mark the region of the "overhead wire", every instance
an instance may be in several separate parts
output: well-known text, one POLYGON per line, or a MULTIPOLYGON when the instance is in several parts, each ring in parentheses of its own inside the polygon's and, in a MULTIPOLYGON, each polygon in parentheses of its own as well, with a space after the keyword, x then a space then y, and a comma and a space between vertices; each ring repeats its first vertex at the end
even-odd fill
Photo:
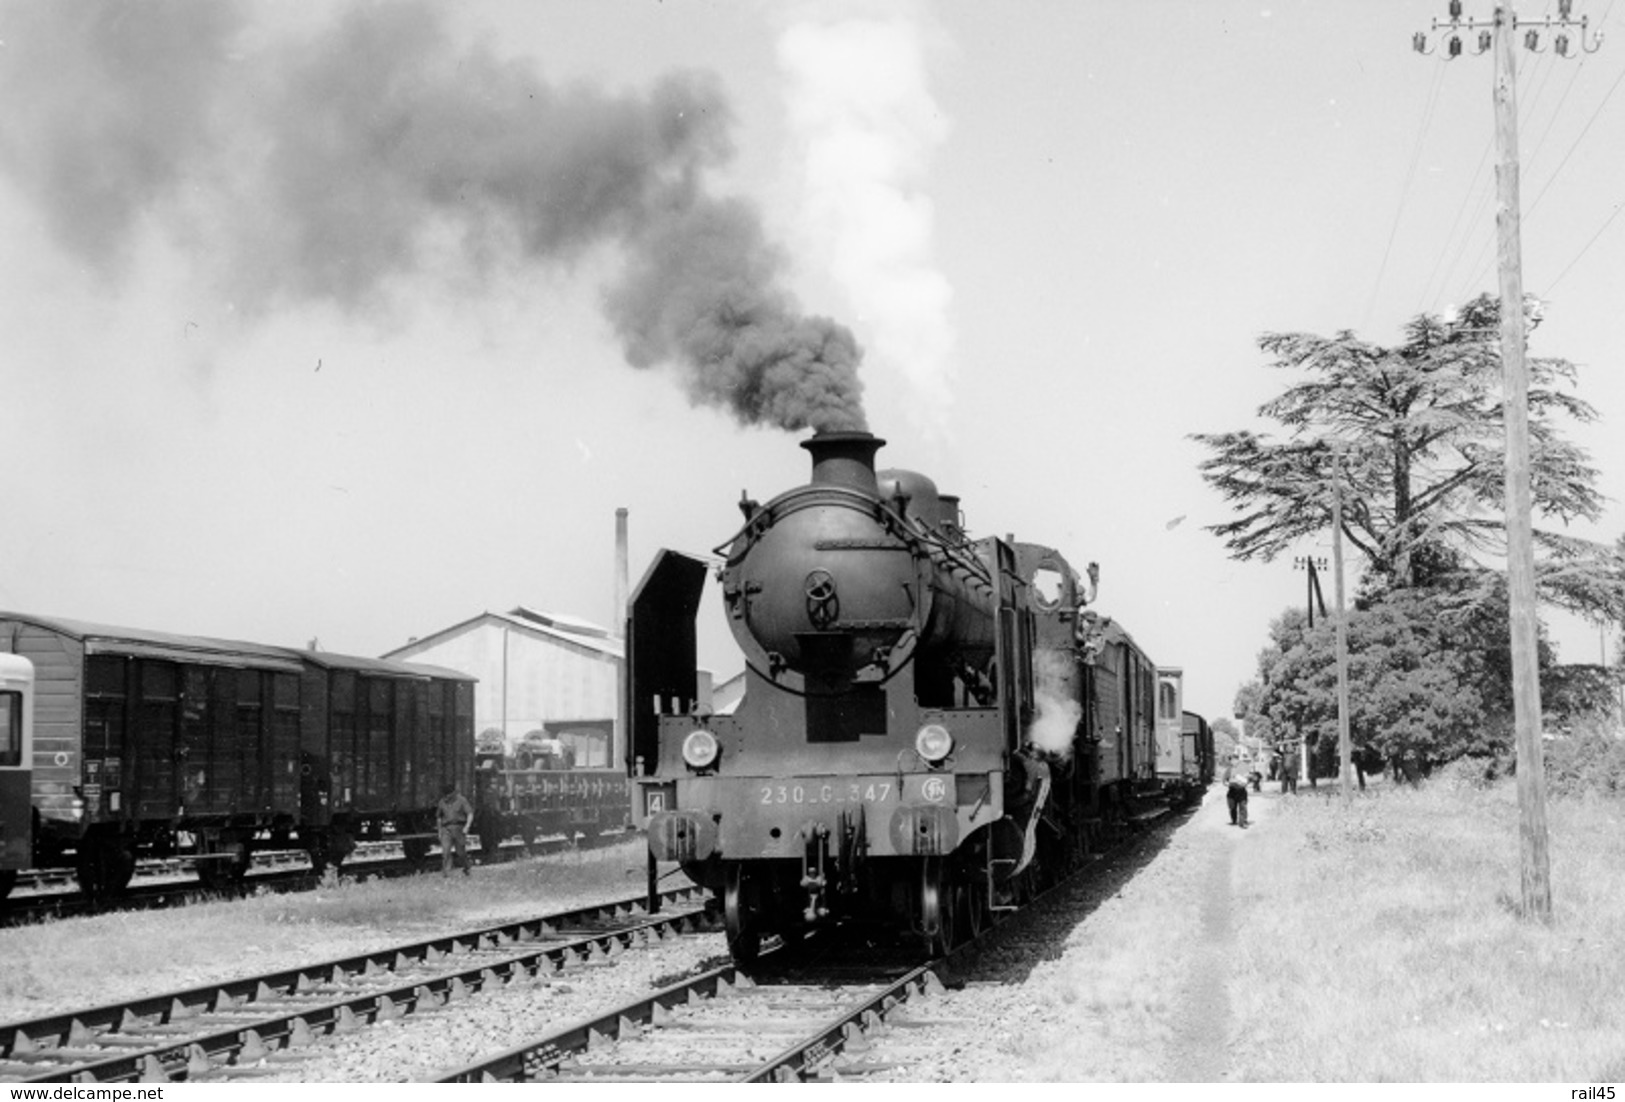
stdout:
MULTIPOLYGON (((1481 237, 1471 265, 1466 269, 1469 275, 1462 286, 1462 297, 1471 297, 1475 290, 1489 275, 1494 263, 1494 256, 1487 256, 1499 238, 1494 232, 1481 237)), ((1537 60, 1541 78, 1520 108, 1520 126, 1532 126, 1534 117, 1554 64, 1550 59, 1537 60)), ((1555 110, 1535 140, 1534 147, 1538 150, 1551 130, 1558 116, 1555 110)), ((1485 196, 1486 204, 1493 193, 1492 189, 1485 196)), ((1520 162, 1525 159, 1520 152, 1520 162)), ((1527 80, 1534 81, 1532 74, 1527 80)))
POLYGON ((1613 212, 1591 236, 1586 243, 1554 279, 1543 288, 1544 292, 1549 294, 1576 265, 1596 242, 1625 208, 1625 200, 1615 205, 1613 212))
POLYGON ((1449 267, 1444 269, 1446 278, 1440 280, 1438 291, 1432 292, 1435 276, 1439 274, 1446 254, 1450 252, 1450 243, 1456 239, 1456 234, 1469 205, 1476 195, 1479 201, 1474 206, 1474 222, 1480 216, 1484 202, 1484 192, 1481 188, 1481 177, 1493 143, 1493 136, 1486 139, 1479 161, 1469 179, 1468 186, 1464 192, 1455 217, 1445 237, 1443 246, 1437 250, 1435 262, 1423 286, 1422 301, 1427 308, 1436 308, 1448 282, 1448 274, 1452 271, 1471 238, 1470 221, 1464 230, 1449 267))
MULTIPOLYGON (((1545 285, 1544 290, 1547 294, 1558 285, 1586 254, 1625 208, 1625 199, 1614 206, 1613 210, 1575 255, 1550 283, 1545 285)), ((1625 69, 1622 69, 1621 74, 1610 88, 1581 133, 1581 139, 1590 127, 1619 86, 1622 79, 1625 79, 1625 69)), ((1606 24, 1616 0, 1611 0, 1598 23, 1599 28, 1606 24)), ((1563 163, 1566 163, 1568 158, 1566 154, 1563 163)), ((1576 146, 1580 139, 1576 139, 1576 146)), ((1552 178, 1555 179, 1555 171, 1552 178)))
POLYGON ((1361 329, 1368 328, 1403 214, 1427 133, 1436 109, 1443 77, 1443 65, 1438 65, 1429 89, 1402 189, 1379 268, 1361 324, 1361 329))
MULTIPOLYGON (((1435 309, 1451 284, 1451 280, 1468 248, 1476 238, 1480 241, 1480 249, 1473 254, 1473 263, 1466 270, 1476 272, 1486 244, 1474 229, 1482 225, 1494 194, 1493 173, 1485 173, 1485 166, 1495 142, 1493 131, 1485 140, 1479 160, 1471 176, 1456 217, 1435 262, 1434 269, 1424 286, 1423 302, 1431 309, 1435 309), (1462 227, 1461 237, 1452 250, 1451 242, 1456 240, 1456 227, 1462 227), (1462 218, 1470 203, 1473 214, 1463 223, 1462 218), (1439 268, 1446 254, 1450 256, 1449 265, 1439 268), (1434 274, 1440 274, 1438 285, 1434 290, 1434 274)), ((1543 78, 1523 101, 1521 112, 1526 123, 1532 118, 1544 91, 1551 69, 1549 65, 1541 71, 1543 78)))
MULTIPOLYGON (((1541 200, 1550 189, 1601 113, 1625 77, 1625 68, 1599 103, 1581 131, 1573 141, 1556 167, 1548 176, 1545 183, 1535 197, 1523 212, 1525 217, 1532 215, 1539 205, 1541 200)), ((1577 66, 1568 86, 1572 87, 1581 66, 1577 66)), ((1529 160, 1532 164, 1538 152, 1538 144, 1536 150, 1531 153, 1529 160)), ((1565 100, 1568 93, 1565 89, 1565 100)))
MULTIPOLYGON (((1534 199, 1521 213, 1524 218, 1530 217, 1538 208, 1541 201, 1561 175, 1566 166, 1625 79, 1625 69, 1622 70, 1599 102, 1578 134, 1573 140, 1557 165, 1548 176, 1534 199)), ((1553 281, 1545 286, 1547 293, 1577 264, 1579 260, 1595 243, 1620 212, 1623 203, 1615 208, 1553 281)), ((1583 53, 1554 112, 1552 122, 1556 119, 1585 62, 1583 53)), ((1605 26, 1615 1, 1611 0, 1598 24, 1605 26)), ((1536 153, 1540 147, 1537 141, 1536 153)))

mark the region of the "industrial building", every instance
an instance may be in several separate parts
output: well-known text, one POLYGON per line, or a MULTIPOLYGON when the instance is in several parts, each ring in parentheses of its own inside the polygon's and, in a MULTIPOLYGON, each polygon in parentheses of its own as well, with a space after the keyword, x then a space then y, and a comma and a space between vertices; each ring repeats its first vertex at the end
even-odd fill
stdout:
POLYGON ((617 763, 612 734, 618 711, 619 677, 624 655, 622 641, 607 629, 576 618, 519 607, 507 613, 485 612, 386 653, 385 658, 431 664, 479 678, 475 694, 475 730, 481 733, 499 731, 509 754, 528 739, 555 739, 571 749, 576 767, 605 767, 617 763))

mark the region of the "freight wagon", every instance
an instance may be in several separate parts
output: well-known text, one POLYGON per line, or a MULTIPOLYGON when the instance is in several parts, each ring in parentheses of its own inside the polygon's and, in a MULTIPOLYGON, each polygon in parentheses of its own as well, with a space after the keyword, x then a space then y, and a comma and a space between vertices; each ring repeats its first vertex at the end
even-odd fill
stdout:
POLYGON ((37 817, 35 865, 47 867, 71 862, 87 893, 115 892, 127 885, 138 857, 191 854, 206 884, 241 878, 257 848, 303 847, 318 870, 340 863, 360 838, 380 838, 387 829, 424 836, 433 830, 433 807, 444 784, 468 785, 472 775, 474 679, 454 670, 0 611, 0 650, 31 659, 37 673, 32 801, 37 817))

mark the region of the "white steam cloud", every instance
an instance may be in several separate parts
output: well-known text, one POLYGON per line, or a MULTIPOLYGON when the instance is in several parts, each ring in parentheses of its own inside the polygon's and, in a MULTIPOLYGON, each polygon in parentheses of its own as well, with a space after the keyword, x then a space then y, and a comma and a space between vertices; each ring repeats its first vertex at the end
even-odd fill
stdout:
POLYGON ((1076 691, 1078 672, 1075 661, 1065 652, 1040 649, 1034 654, 1034 673, 1036 712, 1027 732, 1028 741, 1038 749, 1065 757, 1071 755, 1073 738, 1082 717, 1082 707, 1076 691))
POLYGON ((949 124, 930 94, 925 53, 928 25, 908 15, 799 24, 784 32, 779 43, 779 63, 789 79, 790 124, 802 149, 808 240, 828 252, 829 270, 853 302, 866 336, 868 358, 908 384, 901 398, 916 431, 928 439, 947 438, 954 336, 950 321, 951 287, 933 261, 934 207, 921 187, 932 151, 947 138, 949 124))

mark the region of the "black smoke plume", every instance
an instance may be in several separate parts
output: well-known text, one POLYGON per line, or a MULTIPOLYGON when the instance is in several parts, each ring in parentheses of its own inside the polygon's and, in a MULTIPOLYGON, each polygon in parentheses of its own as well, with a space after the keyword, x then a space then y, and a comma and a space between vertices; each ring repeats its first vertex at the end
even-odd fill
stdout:
POLYGON ((316 29, 270 31, 252 18, 279 8, 163 0, 56 3, 12 0, 1 9, 0 168, 36 207, 59 244, 115 281, 127 266, 140 232, 160 231, 216 276, 237 307, 255 315, 315 302, 363 312, 385 301, 401 279, 430 271, 449 255, 484 278, 498 278, 514 264, 566 266, 600 246, 618 249, 622 271, 604 291, 605 309, 634 367, 676 364, 693 401, 728 410, 743 423, 829 430, 863 428, 856 342, 845 327, 801 313, 784 284, 786 257, 768 241, 753 205, 707 191, 705 174, 730 159, 732 115, 718 82, 705 72, 667 74, 641 93, 611 93, 583 84, 549 84, 529 64, 454 43, 438 8, 418 3, 354 4, 316 29))

